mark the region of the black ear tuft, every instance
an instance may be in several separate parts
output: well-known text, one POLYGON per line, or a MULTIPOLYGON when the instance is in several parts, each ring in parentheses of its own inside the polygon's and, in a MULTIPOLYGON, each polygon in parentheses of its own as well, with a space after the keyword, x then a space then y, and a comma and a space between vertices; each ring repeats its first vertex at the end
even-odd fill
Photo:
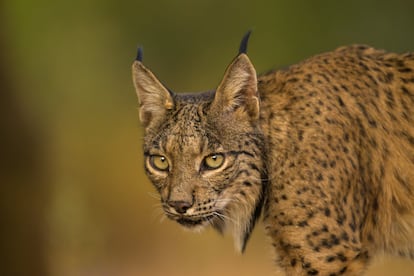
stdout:
POLYGON ((140 62, 142 62, 143 58, 143 51, 142 46, 139 46, 137 52, 136 60, 140 62))
POLYGON ((251 34, 252 31, 250 29, 244 36, 241 41, 239 50, 239 54, 247 54, 247 49, 249 38, 251 34))

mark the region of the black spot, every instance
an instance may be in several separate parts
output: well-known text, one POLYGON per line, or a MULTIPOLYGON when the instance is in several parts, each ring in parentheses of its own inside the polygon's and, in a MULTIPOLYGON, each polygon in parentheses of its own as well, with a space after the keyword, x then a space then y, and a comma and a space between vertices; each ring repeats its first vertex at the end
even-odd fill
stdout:
POLYGON ((373 120, 363 104, 359 103, 357 103, 357 105, 367 120, 370 126, 375 128, 377 127, 377 123, 374 119, 373 120))
POLYGON ((347 233, 345 232, 343 232, 341 236, 341 238, 345 241, 349 241, 349 237, 347 233))
POLYGON ((348 92, 348 87, 346 85, 342 84, 341 87, 342 89, 348 92))
POLYGON ((304 131, 303 130, 299 130, 298 133, 298 137, 299 141, 302 141, 303 139, 303 133, 304 131))
POLYGON ((385 82, 388 83, 392 82, 394 77, 393 73, 389 72, 388 72, 385 77, 385 82))
POLYGON ((324 209, 324 212, 325 216, 330 217, 331 213, 330 209, 327 207, 324 209))
POLYGON ((310 275, 318 275, 319 271, 315 269, 312 269, 308 271, 307 274, 310 275))
POLYGON ((333 262, 336 258, 337 257, 331 255, 326 257, 326 262, 333 262))
POLYGON ((292 267, 296 266, 297 262, 298 261, 294 258, 292 259, 291 259, 290 263, 292 267))
POLYGON ((281 199, 286 200, 287 200, 287 197, 284 193, 281 197, 281 199))
POLYGON ((414 83, 414 77, 412 78, 400 78, 402 82, 403 81, 405 83, 409 83, 410 82, 414 83))
POLYGON ((250 187, 253 185, 248 181, 244 181, 243 184, 245 186, 250 187))
POLYGON ((402 73, 407 73, 412 72, 412 69, 410 68, 405 67, 407 68, 399 68, 398 71, 402 73))
POLYGON ((340 274, 344 274, 346 272, 347 268, 347 266, 343 267, 339 272, 340 274))
POLYGON ((329 82, 331 80, 324 74, 318 74, 327 82, 329 82))
POLYGON ((324 247, 328 248, 332 248, 332 244, 326 239, 322 239, 321 241, 321 245, 324 247))
POLYGON ((374 76, 370 75, 367 75, 367 76, 372 82, 376 87, 378 84, 378 83, 374 76))
POLYGON ((298 224, 299 227, 303 227, 308 226, 308 224, 306 220, 302 220, 304 221, 300 221, 298 224))
POLYGON ((412 102, 413 101, 414 103, 414 96, 405 86, 401 86, 401 91, 402 89, 403 94, 409 96, 412 102))
POLYGON ((334 245, 339 245, 340 241, 338 237, 334 234, 331 234, 331 240, 334 245))
POLYGON ((372 145, 372 147, 376 149, 378 146, 378 145, 377 141, 373 138, 369 139, 370 145, 372 145))
POLYGON ((314 217, 314 212, 313 211, 309 211, 307 214, 308 219, 310 219, 314 217))
POLYGON ((401 132, 401 133, 404 138, 412 145, 414 145, 414 137, 412 136, 408 133, 404 131, 401 132))
POLYGON ((323 176, 322 173, 319 173, 316 179, 318 180, 316 181, 322 181, 323 180, 323 176))
POLYGON ((395 101, 394 96, 391 90, 391 89, 386 88, 388 89, 384 89, 384 91, 386 95, 387 99, 387 103, 388 107, 393 108, 395 104, 395 101))
POLYGON ((295 83, 295 82, 299 81, 299 79, 295 77, 288 79, 287 82, 295 83))
POLYGON ((259 169, 255 164, 251 163, 249 164, 251 169, 258 171, 261 171, 259 169))
POLYGON ((349 142, 349 134, 348 133, 344 133, 343 137, 345 141, 345 142, 349 142))
POLYGON ((341 253, 338 253, 337 255, 338 259, 342 262, 346 262, 347 261, 347 257, 343 255, 345 254, 341 253))
POLYGON ((366 71, 369 71, 369 67, 365 65, 361 60, 358 64, 366 71))

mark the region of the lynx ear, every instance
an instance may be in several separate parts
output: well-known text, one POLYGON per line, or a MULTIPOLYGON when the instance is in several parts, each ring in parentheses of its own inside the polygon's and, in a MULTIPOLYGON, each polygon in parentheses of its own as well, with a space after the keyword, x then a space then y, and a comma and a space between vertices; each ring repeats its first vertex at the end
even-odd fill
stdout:
POLYGON ((234 112, 240 115, 247 114, 252 119, 257 119, 259 115, 259 98, 257 90, 257 78, 255 69, 248 57, 245 53, 240 53, 227 68, 222 81, 216 91, 215 97, 212 106, 215 109, 219 112, 234 112))
POLYGON ((161 83, 150 70, 145 67, 142 63, 142 53, 139 49, 137 60, 135 60, 132 66, 132 72, 134 84, 139 103, 139 117, 141 122, 145 128, 148 128, 153 122, 161 120, 165 117, 167 111, 173 109, 174 103, 172 96, 169 90, 164 86, 161 83))

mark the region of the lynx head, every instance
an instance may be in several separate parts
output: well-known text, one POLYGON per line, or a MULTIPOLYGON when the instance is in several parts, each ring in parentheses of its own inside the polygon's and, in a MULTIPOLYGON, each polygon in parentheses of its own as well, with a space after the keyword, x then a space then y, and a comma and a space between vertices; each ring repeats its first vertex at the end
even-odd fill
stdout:
POLYGON ((188 228, 199 229, 209 225, 220 231, 229 230, 233 235, 237 249, 243 252, 247 240, 261 211, 265 178, 263 137, 259 125, 260 102, 257 87, 256 71, 245 52, 249 33, 242 40, 239 53, 225 71, 223 79, 215 91, 192 94, 176 94, 164 86, 149 69, 142 64, 142 53, 140 49, 137 60, 132 65, 134 83, 139 102, 139 118, 145 130, 144 146, 145 168, 148 176, 159 193, 164 211, 169 218, 188 228))

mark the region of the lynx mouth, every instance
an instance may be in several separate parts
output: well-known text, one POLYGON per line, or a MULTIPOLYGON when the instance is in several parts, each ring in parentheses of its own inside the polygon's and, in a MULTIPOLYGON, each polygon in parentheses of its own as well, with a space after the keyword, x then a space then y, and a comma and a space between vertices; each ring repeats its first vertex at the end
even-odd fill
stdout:
POLYGON ((185 217, 185 216, 174 219, 180 224, 188 228, 193 228, 191 227, 199 226, 203 224, 205 224, 211 221, 215 218, 215 215, 207 215, 205 216, 196 218, 196 219, 189 217, 185 217))
POLYGON ((203 221, 202 219, 194 220, 186 218, 180 218, 176 220, 178 223, 184 226, 189 228, 200 225, 204 222, 203 221))

